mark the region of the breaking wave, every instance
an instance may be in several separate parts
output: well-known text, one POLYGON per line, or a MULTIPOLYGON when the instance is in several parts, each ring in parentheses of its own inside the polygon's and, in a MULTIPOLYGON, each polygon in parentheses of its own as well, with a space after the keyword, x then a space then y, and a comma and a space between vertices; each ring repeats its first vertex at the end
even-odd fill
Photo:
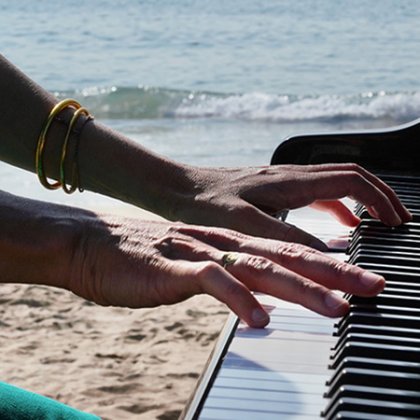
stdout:
POLYGON ((213 118, 276 122, 280 123, 314 121, 335 122, 340 121, 386 119, 398 122, 406 122, 420 117, 420 92, 370 92, 352 95, 290 95, 259 93, 227 94, 148 87, 121 87, 99 88, 95 87, 78 91, 57 93, 57 96, 62 97, 71 95, 82 101, 97 117, 112 119, 146 119, 169 118, 187 118, 204 119, 213 118))

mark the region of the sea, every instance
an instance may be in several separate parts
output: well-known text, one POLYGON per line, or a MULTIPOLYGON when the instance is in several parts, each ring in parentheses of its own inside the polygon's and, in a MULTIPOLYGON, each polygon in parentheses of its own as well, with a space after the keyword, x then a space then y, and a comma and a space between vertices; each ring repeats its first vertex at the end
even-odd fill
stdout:
MULTIPOLYGON (((156 152, 185 163, 202 166, 235 166, 268 164, 275 148, 287 137, 304 133, 347 131, 390 127, 420 118, 420 2, 415 0, 128 0, 54 1, 50 0, 0 0, 0 52, 39 84, 59 97, 74 97, 87 106, 97 119, 156 152)), ((69 196, 61 192, 43 190, 33 174, 1 163, 0 168, 0 188, 23 196, 82 206, 118 206, 119 202, 88 192, 69 196)))

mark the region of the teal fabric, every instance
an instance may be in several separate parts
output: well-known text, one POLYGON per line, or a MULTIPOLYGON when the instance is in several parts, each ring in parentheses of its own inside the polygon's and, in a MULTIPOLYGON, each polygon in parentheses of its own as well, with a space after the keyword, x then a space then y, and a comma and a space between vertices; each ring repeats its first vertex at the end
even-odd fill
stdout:
POLYGON ((3 420, 90 420, 100 420, 97 416, 76 410, 64 404, 54 400, 19 388, 6 383, 0 382, 0 419, 3 420))

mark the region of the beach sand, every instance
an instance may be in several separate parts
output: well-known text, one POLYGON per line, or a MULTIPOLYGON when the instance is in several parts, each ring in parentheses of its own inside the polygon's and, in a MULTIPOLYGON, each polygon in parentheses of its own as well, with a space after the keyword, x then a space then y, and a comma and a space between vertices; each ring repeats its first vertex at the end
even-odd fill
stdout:
MULTIPOLYGON (((137 310, 97 306, 66 291, 48 287, 29 285, 6 284, 0 286, 0 316, 2 381, 51 397, 82 410, 94 413, 105 419, 177 419, 193 390, 228 314, 226 307, 209 296, 198 296, 177 305, 137 310)), ((155 218, 148 214, 139 212, 134 214, 132 209, 123 207, 115 213, 135 215, 147 218, 155 218)))

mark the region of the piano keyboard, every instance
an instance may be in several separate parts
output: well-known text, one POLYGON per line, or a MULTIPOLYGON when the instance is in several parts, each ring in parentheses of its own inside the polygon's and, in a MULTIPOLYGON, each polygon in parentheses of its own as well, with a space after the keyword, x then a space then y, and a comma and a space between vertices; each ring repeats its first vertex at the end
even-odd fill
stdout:
POLYGON ((322 414, 328 419, 342 418, 361 419, 395 419, 420 418, 420 280, 418 276, 420 272, 420 179, 415 177, 383 176, 384 180, 393 187, 404 203, 414 215, 414 220, 404 226, 389 229, 370 217, 366 211, 358 209, 363 221, 354 233, 349 250, 350 257, 349 262, 383 275, 387 280, 387 285, 383 293, 374 298, 349 297, 351 305, 350 312, 338 323, 335 333, 337 341, 330 355, 331 376, 327 383, 328 389, 325 395, 330 399, 322 414))
MULTIPOLYGON (((297 305, 263 295, 258 297, 270 312, 271 322, 265 329, 250 329, 232 315, 215 351, 207 383, 202 383, 182 418, 209 420, 229 420, 314 419, 323 417, 327 419, 395 419, 420 418, 420 278, 419 254, 420 249, 420 178, 391 176, 386 178, 415 216, 413 222, 399 228, 388 228, 370 217, 362 208, 358 209, 363 222, 353 233, 348 257, 343 253, 335 252, 333 256, 381 274, 387 279, 387 288, 376 298, 349 297, 351 305, 350 313, 339 321, 323 317, 297 305)), ((348 230, 331 221, 316 217, 307 208, 290 214, 287 221, 296 224, 327 242, 349 234, 348 230)))

